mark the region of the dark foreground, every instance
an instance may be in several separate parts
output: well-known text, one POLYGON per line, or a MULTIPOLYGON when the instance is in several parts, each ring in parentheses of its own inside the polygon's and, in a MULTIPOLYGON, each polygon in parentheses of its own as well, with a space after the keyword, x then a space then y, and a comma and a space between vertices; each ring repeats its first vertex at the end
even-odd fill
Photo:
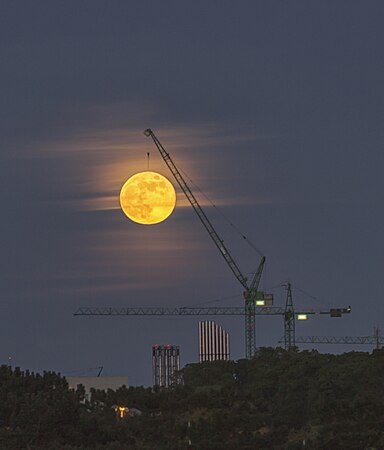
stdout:
POLYGON ((81 388, 77 392, 69 391, 65 378, 55 373, 33 374, 4 366, 0 366, 0 448, 5 450, 38 449, 66 450, 185 449, 349 449, 384 449, 384 350, 375 350, 372 354, 352 352, 341 355, 320 354, 316 352, 287 352, 281 349, 262 348, 254 359, 189 365, 183 371, 184 385, 172 389, 155 391, 141 387, 124 388, 106 393, 94 391, 90 402, 85 402, 81 388), (112 405, 122 405, 140 410, 143 415, 118 419, 112 405))

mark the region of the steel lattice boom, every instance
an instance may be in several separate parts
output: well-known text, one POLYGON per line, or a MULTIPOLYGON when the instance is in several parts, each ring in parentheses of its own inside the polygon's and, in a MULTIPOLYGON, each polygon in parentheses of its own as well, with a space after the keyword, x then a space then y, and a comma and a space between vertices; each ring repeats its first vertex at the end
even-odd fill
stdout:
MULTIPOLYGON (((107 316, 111 317, 120 316, 203 316, 215 315, 230 316, 245 316, 247 324, 250 320, 250 310, 246 305, 242 307, 148 307, 81 307, 73 314, 76 316, 107 316)), ((289 320, 294 321, 294 315, 328 315, 331 317, 340 317, 351 312, 351 307, 345 308, 317 309, 307 309, 296 311, 292 315, 289 320)), ((287 307, 259 307, 253 306, 252 311, 253 319, 257 316, 282 316, 284 321, 284 328, 286 333, 287 321, 287 307)), ((295 342, 302 342, 299 337, 295 342)), ((313 342, 308 337, 306 342, 313 342)), ((286 346, 287 349, 292 348, 286 346)))
MULTIPOLYGON (((243 316, 249 313, 245 307, 176 307, 172 308, 160 307, 123 307, 119 308, 113 307, 81 307, 73 314, 76 316, 140 316, 144 315, 159 316, 188 316, 211 315, 238 315, 243 316)), ((344 314, 350 313, 351 309, 349 308, 317 309, 306 309, 298 311, 294 314, 317 315, 315 314, 326 315, 333 317, 340 317, 344 314), (334 315, 336 310, 337 315, 334 315)), ((285 316, 286 311, 284 307, 254 307, 254 315, 262 315, 277 316, 275 315, 285 316)))
POLYGON ((247 278, 242 273, 221 239, 217 233, 186 182, 171 158, 151 129, 148 129, 144 132, 146 136, 151 137, 168 167, 182 190, 205 228, 218 249, 232 271, 238 280, 247 291, 248 289, 247 278))
POLYGON ((245 332, 246 358, 253 358, 256 346, 255 319, 255 303, 259 284, 265 261, 265 256, 262 256, 260 263, 253 279, 249 285, 246 277, 242 273, 218 234, 198 202, 196 198, 173 161, 169 154, 164 148, 159 140, 150 128, 144 131, 145 135, 152 138, 163 159, 201 221, 206 230, 233 273, 245 290, 245 332))
MULTIPOLYGON (((338 336, 340 337, 332 336, 309 336, 305 337, 296 337, 296 343, 314 343, 321 344, 346 344, 369 345, 377 345, 377 338, 374 336, 357 337, 345 336, 338 336)), ((379 338, 379 344, 382 345, 384 344, 384 338, 379 338)))

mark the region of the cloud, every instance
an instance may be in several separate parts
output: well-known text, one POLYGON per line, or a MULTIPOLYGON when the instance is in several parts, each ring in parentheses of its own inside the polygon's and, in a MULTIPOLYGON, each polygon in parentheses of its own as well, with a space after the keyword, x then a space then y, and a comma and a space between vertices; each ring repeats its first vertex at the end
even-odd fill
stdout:
MULTIPOLYGON (((143 131, 145 127, 154 123, 155 109, 133 103, 90 108, 86 123, 59 139, 48 140, 33 149, 32 155, 46 158, 52 164, 67 168, 66 179, 54 180, 56 185, 55 195, 60 195, 67 206, 79 210, 115 209, 119 207, 118 197, 121 186, 132 174, 148 169, 148 152, 150 169, 161 173, 177 186, 175 181, 158 152, 152 140, 144 136, 143 131)), ((237 179, 239 175, 230 166, 239 156, 232 154, 233 160, 228 162, 228 157, 223 155, 223 149, 234 148, 259 140, 267 139, 268 137, 255 135, 252 130, 240 130, 236 128, 224 128, 218 124, 160 124, 154 130, 202 206, 216 205, 225 206, 236 204, 248 204, 266 200, 246 195, 239 196, 230 186, 241 181, 237 179), (218 196, 223 186, 227 186, 230 190, 218 196)), ((178 194, 177 201, 178 207, 189 207, 189 203, 178 186, 178 194)))
MULTIPOLYGON (((88 108, 87 120, 75 127, 69 127, 53 138, 48 136, 27 143, 20 138, 16 152, 10 156, 8 166, 3 166, 3 192, 8 192, 5 208, 8 212, 1 226, 4 234, 8 233, 9 241, 5 247, 2 260, 6 282, 1 287, 24 295, 41 290, 79 296, 95 295, 99 292, 132 292, 157 286, 159 290, 169 287, 170 278, 176 273, 179 279, 203 276, 207 262, 203 251, 207 247, 215 260, 217 256, 207 235, 183 193, 178 188, 177 209, 163 224, 149 228, 133 224, 119 210, 119 190, 129 176, 148 167, 147 153, 150 152, 150 169, 161 173, 175 183, 153 142, 142 134, 144 129, 154 123, 156 127, 155 131, 183 174, 209 216, 215 211, 210 198, 216 206, 227 207, 258 201, 256 196, 243 195, 239 190, 241 183, 241 172, 236 172, 223 154, 223 149, 233 146, 245 145, 247 134, 228 128, 223 132, 219 124, 174 124, 158 123, 154 120, 155 108, 132 103, 88 108), (198 191, 193 183, 197 184, 205 195, 198 191)), ((250 132, 252 142, 259 139, 250 132)), ((231 155, 230 162, 236 161, 236 155, 231 155)), ((79 116, 87 114, 84 110, 79 116)))

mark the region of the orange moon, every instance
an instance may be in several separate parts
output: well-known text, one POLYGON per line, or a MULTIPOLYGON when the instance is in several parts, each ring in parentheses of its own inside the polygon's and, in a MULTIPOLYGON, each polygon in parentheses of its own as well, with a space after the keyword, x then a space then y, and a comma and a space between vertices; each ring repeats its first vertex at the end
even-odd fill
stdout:
POLYGON ((155 224, 164 221, 174 210, 176 203, 176 193, 174 188, 170 181, 159 173, 147 171, 135 174, 126 181, 123 186, 120 193, 120 206, 125 215, 131 220, 137 223, 148 225, 155 224))

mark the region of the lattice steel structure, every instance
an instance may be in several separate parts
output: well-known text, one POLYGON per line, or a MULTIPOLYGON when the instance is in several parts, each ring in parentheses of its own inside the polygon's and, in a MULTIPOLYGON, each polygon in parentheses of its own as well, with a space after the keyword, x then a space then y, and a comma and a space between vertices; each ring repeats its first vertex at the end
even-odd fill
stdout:
POLYGON ((179 384, 180 358, 180 351, 179 346, 169 345, 157 345, 157 344, 152 347, 152 364, 153 382, 153 386, 166 387, 171 387, 179 384))
POLYGON ((380 335, 380 331, 378 328, 374 328, 374 332, 372 336, 315 336, 297 337, 296 340, 297 343, 308 344, 332 344, 365 345, 373 345, 377 349, 381 349, 384 345, 384 337, 380 335))
POLYGON ((293 304, 292 295, 291 284, 289 281, 286 286, 287 290, 286 304, 284 318, 284 332, 285 330, 284 339, 285 349, 288 350, 294 349, 296 345, 295 342, 295 314, 293 304))
MULTIPOLYGON (((227 316, 242 316, 249 317, 249 309, 245 306, 241 307, 170 307, 172 308, 162 307, 81 307, 73 314, 76 316, 102 316, 106 317, 125 316, 216 316, 220 315, 227 316)), ((327 315, 331 317, 341 317, 345 314, 352 312, 350 307, 324 309, 302 309, 291 315, 287 315, 287 307, 279 307, 267 306, 261 307, 253 306, 252 311, 253 319, 256 316, 282 316, 284 321, 284 329, 285 333, 284 342, 288 350, 287 339, 289 324, 293 322, 293 328, 290 326, 290 331, 294 333, 294 326, 295 316, 322 315, 327 315)), ((293 342, 295 342, 295 338, 293 334, 293 342)), ((247 344, 249 349, 249 341, 247 344)))
MULTIPOLYGON (((247 314, 247 310, 244 306, 240 307, 231 307, 226 307, 137 307, 80 307, 74 314, 74 316, 165 316, 189 316, 212 315, 223 315, 227 316, 234 315, 243 316, 247 314)), ((340 307, 342 308, 318 309, 304 308, 296 311, 295 315, 327 315, 331 317, 340 317, 351 312, 351 307, 340 307)), ((277 315, 284 316, 286 311, 285 307, 254 307, 254 315, 260 315, 275 316, 277 315)))

